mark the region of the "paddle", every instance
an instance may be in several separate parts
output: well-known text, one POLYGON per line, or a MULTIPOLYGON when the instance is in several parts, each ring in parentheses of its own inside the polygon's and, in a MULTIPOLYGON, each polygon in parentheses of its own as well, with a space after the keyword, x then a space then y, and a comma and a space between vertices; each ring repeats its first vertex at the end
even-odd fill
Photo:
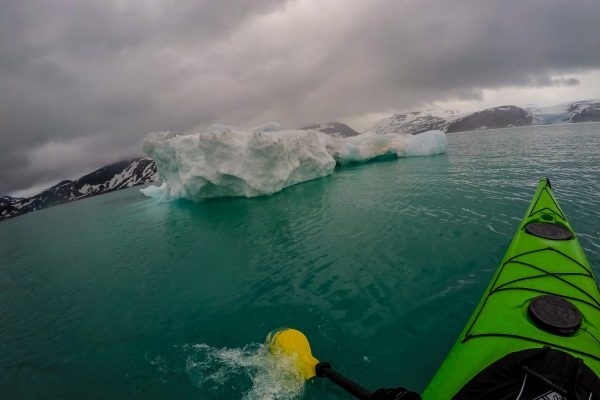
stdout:
POLYGON ((330 364, 326 362, 320 362, 312 355, 309 343, 305 335, 300 331, 287 328, 272 332, 267 336, 266 343, 272 354, 277 355, 283 354, 289 357, 294 362, 299 373, 306 381, 315 376, 323 378, 327 378, 357 398, 363 400, 368 400, 372 398, 372 393, 361 386, 333 370, 330 364))

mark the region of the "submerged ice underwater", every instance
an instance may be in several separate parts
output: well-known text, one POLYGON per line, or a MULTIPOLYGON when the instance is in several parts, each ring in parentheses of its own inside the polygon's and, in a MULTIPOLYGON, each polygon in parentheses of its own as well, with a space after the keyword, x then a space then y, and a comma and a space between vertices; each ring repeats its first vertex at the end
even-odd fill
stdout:
POLYGON ((1 397, 87 398, 314 399, 349 399, 348 395, 324 379, 299 384, 267 355, 262 343, 269 330, 289 325, 305 332, 316 356, 368 388, 403 386, 422 393, 466 324, 496 270, 530 202, 539 176, 550 176, 556 197, 597 275, 600 258, 600 163, 596 160, 600 139, 598 123, 569 126, 529 127, 447 135, 448 151, 443 155, 343 166, 327 176, 289 187, 275 195, 252 199, 230 198, 200 202, 176 201, 161 203, 129 189, 33 213, 0 223, 3 319, 0 329, 1 397))

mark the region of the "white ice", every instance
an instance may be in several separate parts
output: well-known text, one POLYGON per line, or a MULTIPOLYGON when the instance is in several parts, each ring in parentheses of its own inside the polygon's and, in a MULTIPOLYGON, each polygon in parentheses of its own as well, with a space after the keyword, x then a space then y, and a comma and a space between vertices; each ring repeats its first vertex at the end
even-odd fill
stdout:
POLYGON ((271 123, 250 129, 244 129, 221 125, 213 125, 204 132, 192 134, 176 134, 165 132, 148 134, 143 143, 143 149, 156 163, 163 184, 159 187, 151 186, 141 191, 148 196, 165 200, 181 198, 196 201, 208 198, 236 196, 253 197, 275 193, 288 186, 332 174, 336 164, 367 161, 383 155, 394 155, 398 157, 427 156, 445 153, 447 148, 446 135, 440 131, 430 131, 415 135, 386 134, 382 135, 367 134, 346 138, 338 138, 313 130, 280 130, 277 123, 271 123))

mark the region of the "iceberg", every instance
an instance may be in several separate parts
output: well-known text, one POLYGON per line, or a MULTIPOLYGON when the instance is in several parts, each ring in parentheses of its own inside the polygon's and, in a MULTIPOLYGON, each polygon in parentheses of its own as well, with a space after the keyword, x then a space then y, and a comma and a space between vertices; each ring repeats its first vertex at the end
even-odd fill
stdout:
POLYGON ((246 129, 223 125, 214 125, 203 132, 191 134, 176 134, 168 132, 149 133, 143 142, 143 150, 154 160, 163 183, 159 186, 151 186, 141 190, 145 195, 165 201, 181 198, 193 201, 221 197, 253 197, 273 194, 292 185, 332 174, 337 164, 368 161, 384 155, 394 155, 398 157, 427 156, 445 153, 447 148, 446 135, 440 131, 429 131, 418 135, 382 134, 367 133, 357 136, 345 138, 334 137, 314 130, 281 130, 277 123, 269 123, 250 129, 246 129))

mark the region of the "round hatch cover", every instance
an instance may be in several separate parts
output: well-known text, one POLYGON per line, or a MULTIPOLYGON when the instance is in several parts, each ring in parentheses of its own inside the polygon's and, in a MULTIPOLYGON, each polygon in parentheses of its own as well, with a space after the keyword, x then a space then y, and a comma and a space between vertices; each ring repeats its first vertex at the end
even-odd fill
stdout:
POLYGON ((566 336, 574 334, 580 326, 582 321, 582 316, 577 307, 567 300, 558 296, 552 295, 543 295, 532 300, 528 308, 529 315, 537 326, 544 330, 554 334, 566 336))
POLYGON ((526 232, 535 236, 546 239, 555 240, 568 240, 573 238, 572 233, 565 227, 561 225, 553 223, 543 222, 533 222, 528 224, 525 228, 526 232))

